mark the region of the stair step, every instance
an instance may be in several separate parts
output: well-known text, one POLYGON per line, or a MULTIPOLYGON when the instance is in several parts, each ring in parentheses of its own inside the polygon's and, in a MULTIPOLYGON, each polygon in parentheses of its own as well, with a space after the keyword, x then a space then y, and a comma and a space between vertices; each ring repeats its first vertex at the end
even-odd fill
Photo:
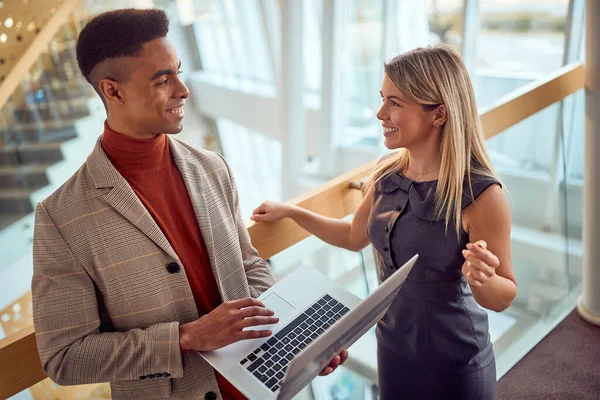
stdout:
POLYGON ((79 118, 67 118, 69 119, 49 120, 45 121, 41 124, 34 122, 24 122, 18 124, 19 128, 23 130, 37 130, 41 125, 44 130, 55 130, 72 128, 78 119, 79 118))
POLYGON ((31 203, 30 196, 33 192, 40 188, 36 188, 31 190, 17 189, 6 189, 0 190, 0 214, 27 214, 33 211, 33 207, 31 203))
POLYGON ((6 132, 4 136, 7 143, 18 144, 49 143, 60 141, 62 142, 76 137, 77 135, 75 128, 71 127, 72 128, 54 129, 16 130, 10 132, 6 132))
POLYGON ((70 109, 68 104, 62 104, 63 109, 56 108, 52 109, 47 105, 41 105, 36 108, 15 110, 14 114, 15 118, 13 123, 16 123, 20 125, 30 124, 36 126, 40 121, 45 124, 54 121, 59 123, 67 119, 78 119, 87 116, 89 112, 86 107, 76 106, 71 106, 70 109))
POLYGON ((26 189, 34 187, 42 187, 50 183, 49 182, 46 172, 47 168, 54 163, 45 163, 43 164, 9 165, 0 166, 0 189, 14 188, 17 189, 26 189))
POLYGON ((35 124, 38 119, 44 122, 54 121, 60 123, 65 119, 73 121, 89 114, 87 103, 89 96, 83 96, 75 97, 72 93, 68 99, 57 99, 53 97, 52 101, 43 101, 35 103, 31 103, 21 108, 17 108, 13 112, 16 121, 21 125, 31 123, 35 124))
POLYGON ((30 164, 51 164, 62 160, 63 156, 61 150, 61 146, 64 141, 56 141, 58 142, 46 143, 29 143, 17 145, 9 145, 2 149, 0 149, 0 166, 6 166, 11 165, 16 166, 30 164))
POLYGON ((0 231, 4 230, 4 229, 27 215, 27 214, 14 213, 12 214, 1 214, 0 212, 0 231))

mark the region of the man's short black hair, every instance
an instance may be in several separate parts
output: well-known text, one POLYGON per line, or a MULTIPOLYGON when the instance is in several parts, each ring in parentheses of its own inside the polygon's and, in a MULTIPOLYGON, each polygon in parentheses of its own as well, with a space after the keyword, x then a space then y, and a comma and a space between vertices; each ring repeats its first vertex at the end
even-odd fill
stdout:
POLYGON ((91 20, 81 31, 78 39, 76 51, 79 67, 83 75, 94 87, 98 91, 97 84, 91 76, 94 67, 107 60, 121 57, 134 56, 139 56, 145 43, 167 36, 169 21, 165 11, 157 9, 121 9, 100 14, 91 20))

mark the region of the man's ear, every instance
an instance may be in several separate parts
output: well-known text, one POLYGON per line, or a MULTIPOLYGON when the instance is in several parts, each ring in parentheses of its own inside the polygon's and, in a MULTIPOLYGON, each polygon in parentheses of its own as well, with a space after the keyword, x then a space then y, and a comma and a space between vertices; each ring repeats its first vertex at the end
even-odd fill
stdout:
POLYGON ((109 78, 104 78, 99 81, 98 86, 99 91, 104 98, 107 103, 118 104, 122 104, 123 100, 122 96, 119 90, 120 90, 118 82, 109 78))

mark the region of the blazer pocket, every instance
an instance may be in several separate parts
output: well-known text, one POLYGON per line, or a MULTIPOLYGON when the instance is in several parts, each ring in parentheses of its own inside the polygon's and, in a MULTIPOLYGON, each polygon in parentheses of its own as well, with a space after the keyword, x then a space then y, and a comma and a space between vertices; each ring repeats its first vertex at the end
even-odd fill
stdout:
POLYGON ((171 378, 151 378, 151 379, 111 382, 111 396, 113 400, 140 399, 160 399, 169 398, 171 395, 171 378))

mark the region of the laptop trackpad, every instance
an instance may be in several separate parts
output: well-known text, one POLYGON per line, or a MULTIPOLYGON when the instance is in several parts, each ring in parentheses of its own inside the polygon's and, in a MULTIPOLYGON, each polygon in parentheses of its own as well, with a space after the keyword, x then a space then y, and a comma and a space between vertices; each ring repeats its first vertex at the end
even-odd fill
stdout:
POLYGON ((287 316, 294 313, 295 309, 293 306, 275 293, 272 293, 265 298, 260 300, 267 308, 274 311, 274 317, 279 317, 280 321, 276 324, 272 324, 259 326, 252 326, 244 329, 247 330, 255 330, 272 329, 279 326, 283 321, 287 321, 287 316))
POLYGON ((275 293, 272 293, 265 298, 261 300, 266 307, 274 312, 274 317, 279 317, 281 321, 296 309, 281 297, 275 293))

